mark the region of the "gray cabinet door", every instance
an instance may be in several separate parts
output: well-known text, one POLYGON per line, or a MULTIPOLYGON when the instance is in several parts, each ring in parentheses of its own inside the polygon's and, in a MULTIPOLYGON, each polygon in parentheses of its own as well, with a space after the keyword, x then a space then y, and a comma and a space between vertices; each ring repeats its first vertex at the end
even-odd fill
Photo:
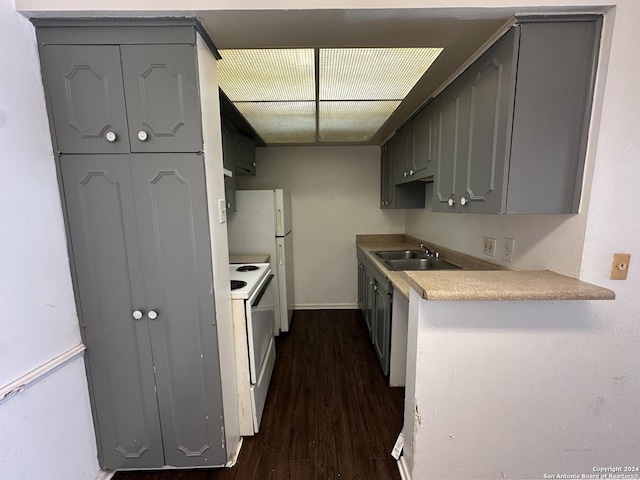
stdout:
POLYGON ((59 151, 63 153, 129 153, 129 145, 119 46, 77 45, 44 45, 41 54, 43 74, 55 126, 55 133, 59 151))
POLYGON ((203 147, 201 127, 195 46, 187 45, 121 45, 121 49, 123 73, 131 147, 131 152, 199 152, 203 147))
POLYGON ((511 135, 518 49, 519 28, 512 28, 468 69, 467 86, 469 125, 468 149, 461 169, 457 172, 458 182, 458 196, 465 199, 458 204, 461 211, 475 213, 500 213, 506 200, 511 135))
POLYGON ((366 268, 366 311, 365 318, 367 325, 371 342, 374 343, 375 320, 375 280, 372 273, 366 268))
POLYGON ((152 353, 146 317, 136 320, 132 315, 134 310, 146 311, 146 307, 129 161, 129 155, 62 155, 60 159, 71 244, 73 252, 77 293, 81 307, 81 323, 87 348, 86 352, 91 381, 92 400, 102 462, 102 467, 111 469, 130 468, 150 468, 164 465, 163 451, 154 381, 152 353))
POLYGON ((381 161, 380 184, 380 208, 385 209, 392 208, 393 202, 393 189, 392 166, 390 156, 390 148, 389 144, 386 144, 381 147, 381 161))
POLYGON ((407 125, 398 131, 394 137, 390 140, 391 149, 390 153, 393 171, 393 179, 395 184, 402 183, 409 180, 408 177, 409 171, 408 173, 411 153, 411 126, 407 125))
POLYGON ((456 180, 460 169, 466 157, 468 133, 468 118, 466 99, 466 73, 464 73, 443 92, 438 97, 435 104, 437 115, 438 140, 437 145, 437 174, 435 178, 433 211, 447 212, 454 211, 458 197, 458 192, 456 180))
POLYGON ((375 310, 374 347, 383 371, 384 375, 388 375, 389 371, 390 325, 390 316, 391 312, 388 292, 377 283, 374 289, 375 299, 375 310))
POLYGON ((435 171, 437 147, 437 119, 436 110, 432 104, 426 107, 411 121, 412 135, 412 150, 410 174, 414 180, 422 179, 434 175, 435 171))
POLYGON ((226 460, 223 430, 223 418, 215 307, 212 292, 212 269, 203 158, 195 154, 131 155, 139 238, 142 247, 142 263, 148 310, 157 312, 157 318, 148 317, 154 355, 156 381, 166 464, 180 467, 214 465, 223 465, 226 460))
POLYGON ((255 144, 254 140, 236 131, 234 135, 236 157, 235 162, 235 172, 243 174, 256 175, 255 149, 255 144))

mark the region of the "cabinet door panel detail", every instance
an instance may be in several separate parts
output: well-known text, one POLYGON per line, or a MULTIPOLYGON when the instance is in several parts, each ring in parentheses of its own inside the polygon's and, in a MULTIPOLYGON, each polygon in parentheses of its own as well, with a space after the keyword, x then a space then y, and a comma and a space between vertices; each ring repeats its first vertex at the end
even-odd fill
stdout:
POLYGON ((47 86, 50 93, 51 107, 56 127, 56 136, 59 150, 63 153, 123 153, 129 151, 127 128, 119 49, 117 46, 71 46, 47 45, 43 47, 42 67, 47 86), (116 136, 112 142, 107 139, 108 131, 116 136))
POLYGON ((438 139, 437 144, 437 172, 434 189, 434 202, 433 207, 434 211, 454 211, 448 204, 449 198, 459 201, 456 197, 457 190, 456 181, 462 161, 466 154, 465 140, 468 134, 468 122, 466 110, 466 76, 461 76, 438 98, 436 106, 438 139))
POLYGON ((162 421, 166 463, 175 466, 223 465, 226 457, 222 443, 222 403, 214 303, 212 293, 211 261, 203 161, 199 155, 136 155, 132 160, 133 177, 137 187, 135 195, 140 239, 145 247, 142 254, 149 309, 158 311, 158 319, 149 322, 154 354, 160 413, 162 421))
POLYGON ((195 51, 192 45, 121 45, 122 65, 132 152, 197 152, 202 150, 202 140, 195 51), (140 132, 144 132, 146 137, 139 138, 140 132))
POLYGON ((462 210, 477 213, 500 213, 506 200, 507 167, 509 163, 510 135, 513 112, 515 75, 514 70, 516 51, 514 50, 516 30, 512 29, 483 55, 470 69, 468 78, 469 112, 469 134, 464 176, 460 176, 461 183, 459 195, 465 195, 469 202, 462 210))
POLYGON ((147 326, 144 320, 133 320, 132 311, 145 308, 132 193, 129 167, 126 155, 108 156, 62 156, 61 163, 80 304, 93 390, 93 399, 101 441, 103 466, 109 468, 138 468, 153 467, 164 463, 157 404, 154 387, 152 355, 147 326))

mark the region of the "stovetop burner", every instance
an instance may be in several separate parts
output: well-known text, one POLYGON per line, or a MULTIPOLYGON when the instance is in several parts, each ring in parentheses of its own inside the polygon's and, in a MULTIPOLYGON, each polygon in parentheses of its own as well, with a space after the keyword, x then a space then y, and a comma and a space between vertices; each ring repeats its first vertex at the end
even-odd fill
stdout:
POLYGON ((254 271, 259 269, 259 267, 254 265, 244 265, 237 268, 236 271, 241 272, 247 272, 254 271))
POLYGON ((231 290, 236 290, 245 287, 247 284, 247 282, 243 281, 235 280, 231 280, 231 290))

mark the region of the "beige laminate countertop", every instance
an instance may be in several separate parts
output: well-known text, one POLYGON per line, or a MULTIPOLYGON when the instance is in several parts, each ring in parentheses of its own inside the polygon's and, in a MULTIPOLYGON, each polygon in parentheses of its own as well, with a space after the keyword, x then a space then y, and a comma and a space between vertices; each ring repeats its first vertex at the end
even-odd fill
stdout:
POLYGON ((521 300, 610 300, 615 299, 615 293, 611 290, 546 270, 530 271, 518 271, 503 269, 497 265, 425 242, 430 247, 441 253, 441 258, 461 266, 464 270, 415 271, 395 272, 387 270, 384 265, 372 252, 384 250, 395 250, 416 249, 419 245, 420 241, 412 237, 400 235, 357 236, 356 244, 358 249, 365 254, 371 263, 388 277, 395 289, 408 299, 410 288, 414 288, 423 299, 438 301, 498 301, 521 300))

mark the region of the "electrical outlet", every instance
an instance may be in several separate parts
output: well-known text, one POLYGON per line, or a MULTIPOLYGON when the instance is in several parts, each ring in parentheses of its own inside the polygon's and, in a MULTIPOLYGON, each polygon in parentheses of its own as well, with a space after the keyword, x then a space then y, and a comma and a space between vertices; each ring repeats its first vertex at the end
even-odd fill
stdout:
POLYGON ((502 237, 501 259, 510 262, 513 260, 513 255, 515 240, 511 238, 504 237, 503 239, 502 237))
POLYGON ((488 256, 495 257, 496 243, 496 239, 491 237, 483 237, 483 254, 488 256))

